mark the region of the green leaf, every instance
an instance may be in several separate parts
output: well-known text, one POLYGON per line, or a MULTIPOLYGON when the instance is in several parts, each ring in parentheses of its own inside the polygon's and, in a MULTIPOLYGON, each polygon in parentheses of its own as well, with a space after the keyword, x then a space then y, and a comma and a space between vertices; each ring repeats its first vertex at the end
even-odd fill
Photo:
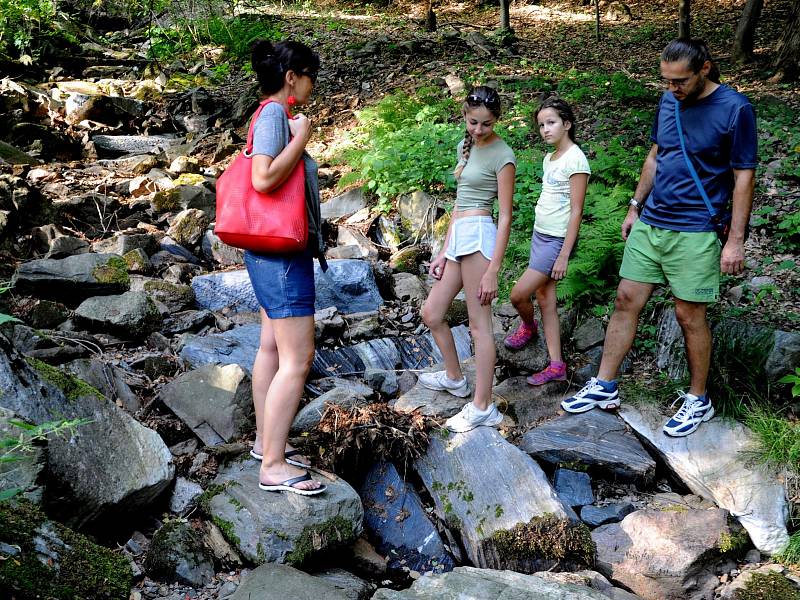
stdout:
POLYGON ((23 491, 21 488, 9 488, 4 490, 0 490, 0 502, 9 500, 13 498, 23 491))

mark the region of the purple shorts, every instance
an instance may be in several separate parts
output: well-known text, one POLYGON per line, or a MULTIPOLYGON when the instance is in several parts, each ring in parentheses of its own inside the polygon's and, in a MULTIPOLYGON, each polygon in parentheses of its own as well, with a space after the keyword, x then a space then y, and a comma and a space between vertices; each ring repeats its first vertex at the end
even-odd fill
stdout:
POLYGON ((540 233, 534 230, 532 237, 530 258, 528 268, 550 276, 552 270, 555 262, 561 250, 565 238, 540 233))

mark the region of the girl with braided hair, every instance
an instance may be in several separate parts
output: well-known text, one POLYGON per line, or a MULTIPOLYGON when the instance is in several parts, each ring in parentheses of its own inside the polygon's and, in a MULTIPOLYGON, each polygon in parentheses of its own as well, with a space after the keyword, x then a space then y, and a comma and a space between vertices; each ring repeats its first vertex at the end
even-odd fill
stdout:
POLYGON ((470 396, 470 389, 461 369, 452 334, 444 317, 452 301, 463 287, 466 297, 470 329, 476 356, 476 377, 474 398, 459 413, 447 420, 446 425, 451 431, 464 432, 482 425, 496 427, 503 419, 491 400, 491 390, 496 357, 492 323, 491 302, 497 295, 497 279, 510 234, 516 163, 513 151, 493 130, 501 112, 500 96, 493 88, 482 86, 470 90, 462 109, 466 125, 465 138, 457 147, 458 163, 454 173, 457 180, 457 196, 443 250, 430 264, 430 271, 436 281, 423 307, 422 315, 444 359, 445 371, 419 374, 419 382, 429 389, 445 391, 460 398, 470 396), (492 215, 495 199, 499 206, 498 224, 493 223, 492 215))

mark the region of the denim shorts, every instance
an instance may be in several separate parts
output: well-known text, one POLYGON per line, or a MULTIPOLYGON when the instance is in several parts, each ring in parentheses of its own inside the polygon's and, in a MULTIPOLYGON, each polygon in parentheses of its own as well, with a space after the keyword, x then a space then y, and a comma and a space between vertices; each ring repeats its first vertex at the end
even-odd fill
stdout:
POLYGON ((459 263, 462 256, 466 256, 479 251, 487 260, 491 260, 496 243, 497 229, 491 216, 466 216, 454 220, 445 254, 446 258, 459 263))
POLYGON ((530 257, 528 268, 550 276, 555 262, 562 248, 565 238, 553 236, 541 233, 534 230, 532 236, 530 257))
POLYGON ((295 254, 263 255, 245 251, 244 261, 258 302, 264 309, 270 319, 276 319, 315 315, 315 294, 314 271, 312 253, 307 250, 295 254))

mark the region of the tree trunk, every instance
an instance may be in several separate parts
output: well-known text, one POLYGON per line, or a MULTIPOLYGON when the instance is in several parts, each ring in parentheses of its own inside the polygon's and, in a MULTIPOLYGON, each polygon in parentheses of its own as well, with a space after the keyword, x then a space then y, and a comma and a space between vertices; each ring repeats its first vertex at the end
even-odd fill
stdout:
POLYGON ((687 39, 690 38, 690 0, 679 0, 679 26, 678 37, 687 39))
POLYGON ((791 11, 787 25, 779 42, 777 49, 777 57, 775 65, 777 71, 771 80, 774 82, 784 82, 797 80, 800 75, 800 2, 794 2, 791 11))
POLYGON ((595 10, 595 27, 596 39, 599 43, 600 39, 600 17, 599 4, 599 0, 594 0, 595 10))
POLYGON ((511 30, 510 21, 510 4, 511 0, 500 0, 500 30, 511 30))
POLYGON ((425 23, 425 27, 426 31, 433 32, 437 31, 437 18, 432 5, 433 0, 428 0, 427 5, 427 10, 425 23))
POLYGON ((753 51, 755 31, 763 8, 764 0, 747 0, 737 27, 736 32, 733 49, 733 59, 741 63, 752 61, 753 57, 753 51))

